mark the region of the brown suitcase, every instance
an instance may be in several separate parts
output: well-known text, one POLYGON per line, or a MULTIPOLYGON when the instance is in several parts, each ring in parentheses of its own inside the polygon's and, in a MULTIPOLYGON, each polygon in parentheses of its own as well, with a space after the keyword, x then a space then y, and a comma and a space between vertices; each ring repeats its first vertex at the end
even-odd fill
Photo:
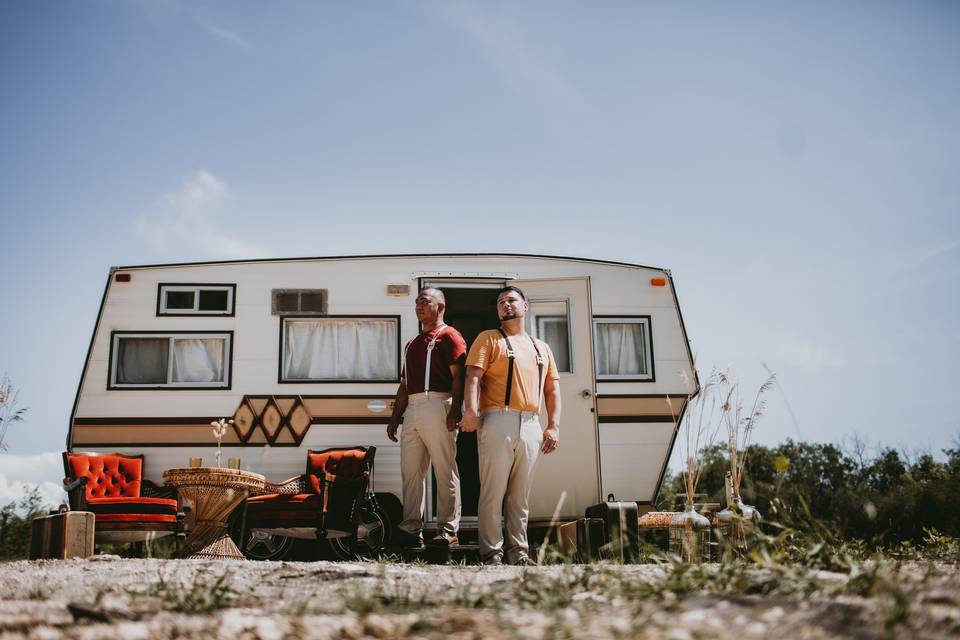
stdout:
POLYGON ((94 537, 95 517, 93 513, 80 511, 62 511, 46 516, 34 518, 32 522, 30 550, 30 559, 49 559, 88 558, 94 554, 94 537))

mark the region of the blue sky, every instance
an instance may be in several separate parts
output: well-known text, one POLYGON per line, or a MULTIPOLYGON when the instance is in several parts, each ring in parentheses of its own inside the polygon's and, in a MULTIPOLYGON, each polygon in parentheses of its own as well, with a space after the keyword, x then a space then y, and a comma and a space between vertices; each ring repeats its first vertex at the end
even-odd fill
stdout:
POLYGON ((955 324, 960 305, 960 5, 951 2, 669 3, 603 2, 142 2, 0 2, 0 281, 5 313, 0 314, 0 368, 19 385, 28 420, 8 433, 9 454, 0 462, 0 496, 24 479, 36 481, 46 452, 59 452, 107 271, 113 265, 227 258, 436 251, 510 251, 596 257, 672 268, 690 336, 702 367, 732 367, 749 387, 763 381, 763 362, 776 371, 797 421, 776 392, 756 438, 767 443, 793 437, 840 443, 856 432, 873 442, 912 451, 948 447, 960 433, 954 372, 960 346, 955 324))

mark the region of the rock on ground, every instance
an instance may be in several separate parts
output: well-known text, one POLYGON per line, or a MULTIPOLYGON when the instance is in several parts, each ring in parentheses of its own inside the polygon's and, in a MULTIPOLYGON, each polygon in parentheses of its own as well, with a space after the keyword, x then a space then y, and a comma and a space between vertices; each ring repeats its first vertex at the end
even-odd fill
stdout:
POLYGON ((102 555, 90 560, 0 562, 0 639, 57 639, 252 638, 278 640, 293 638, 512 638, 536 640, 561 637, 594 638, 799 638, 960 637, 960 577, 951 565, 867 565, 849 575, 787 568, 674 567, 669 565, 560 565, 532 568, 408 564, 387 562, 309 563, 127 559, 102 555))

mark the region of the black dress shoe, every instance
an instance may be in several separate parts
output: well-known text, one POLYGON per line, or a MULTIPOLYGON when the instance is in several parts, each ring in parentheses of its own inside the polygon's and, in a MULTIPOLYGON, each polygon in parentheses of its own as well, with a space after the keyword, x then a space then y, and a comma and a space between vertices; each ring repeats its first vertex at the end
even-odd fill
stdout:
POLYGON ((398 530, 396 537, 396 546, 406 549, 424 549, 424 543, 422 534, 412 534, 403 530, 398 530))

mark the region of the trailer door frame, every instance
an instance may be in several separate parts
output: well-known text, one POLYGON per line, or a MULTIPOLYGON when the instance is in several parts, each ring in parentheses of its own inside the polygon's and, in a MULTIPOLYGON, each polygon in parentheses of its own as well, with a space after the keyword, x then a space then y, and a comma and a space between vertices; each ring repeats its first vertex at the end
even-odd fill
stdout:
MULTIPOLYGON (((556 309, 558 303, 567 304, 569 355, 572 371, 560 374, 560 389, 562 404, 559 447, 556 452, 539 457, 530 499, 530 523, 549 521, 555 515, 564 520, 581 517, 587 507, 601 501, 601 478, 599 436, 596 408, 596 385, 591 288, 590 276, 544 279, 520 279, 510 282, 524 291, 528 301, 527 330, 536 335, 537 307, 556 309), (563 503, 558 507, 563 495, 563 503)), ((546 427, 546 410, 541 408, 541 423, 546 427)))

